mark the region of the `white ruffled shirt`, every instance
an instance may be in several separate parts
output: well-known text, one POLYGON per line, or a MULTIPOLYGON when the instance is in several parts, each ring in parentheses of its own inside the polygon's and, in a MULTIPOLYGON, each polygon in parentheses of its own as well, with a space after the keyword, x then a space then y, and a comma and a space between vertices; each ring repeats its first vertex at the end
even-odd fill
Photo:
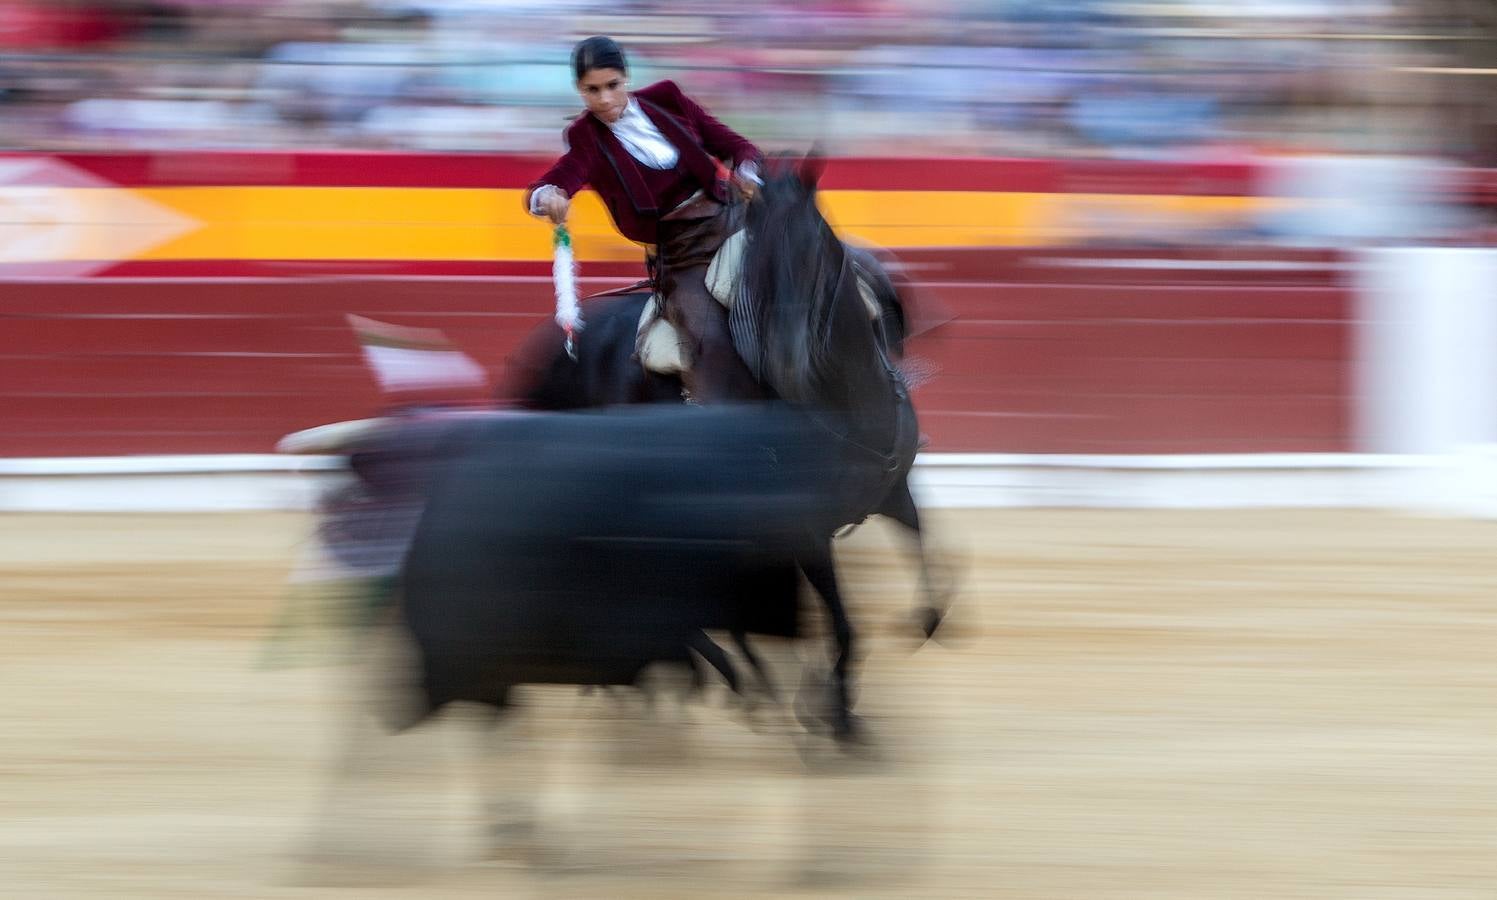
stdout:
POLYGON ((679 159, 679 150, 666 139, 655 124, 631 96, 624 111, 616 122, 608 126, 615 136, 636 160, 654 169, 661 170, 673 167, 679 159))

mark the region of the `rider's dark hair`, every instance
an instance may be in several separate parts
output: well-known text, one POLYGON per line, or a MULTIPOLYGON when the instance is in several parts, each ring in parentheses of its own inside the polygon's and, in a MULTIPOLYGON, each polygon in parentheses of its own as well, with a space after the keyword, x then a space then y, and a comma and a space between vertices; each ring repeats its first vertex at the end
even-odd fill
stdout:
POLYGON ((594 36, 583 40, 576 44, 572 52, 571 61, 575 77, 579 81, 590 71, 596 69, 617 69, 627 74, 627 62, 623 49, 612 39, 605 36, 594 36))

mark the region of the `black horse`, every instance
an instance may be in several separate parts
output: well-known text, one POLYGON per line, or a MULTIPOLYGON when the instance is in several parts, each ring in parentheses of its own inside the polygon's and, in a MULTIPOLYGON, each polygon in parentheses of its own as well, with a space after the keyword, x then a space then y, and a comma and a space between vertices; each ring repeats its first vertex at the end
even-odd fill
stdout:
MULTIPOLYGON (((916 610, 917 624, 925 638, 933 636, 945 616, 947 594, 936 587, 908 477, 917 447, 918 432, 907 384, 895 364, 903 356, 907 322, 902 286, 873 252, 842 243, 816 207, 817 162, 793 166, 779 160, 746 217, 748 246, 739 294, 730 321, 735 344, 766 392, 810 410, 811 419, 856 459, 866 475, 849 483, 836 527, 857 523, 875 513, 894 519, 911 534, 919 563, 924 604, 916 610)), ((512 358, 501 397, 532 410, 570 410, 643 403, 682 403, 683 389, 679 378, 646 370, 636 355, 637 326, 651 295, 647 282, 590 299, 582 302, 584 328, 568 349, 561 329, 549 320, 532 332, 512 358)), ((848 672, 856 640, 844 607, 833 564, 830 529, 800 562, 804 573, 823 599, 838 641, 832 727, 840 737, 853 736, 856 721, 850 715, 848 672)), ((764 672, 740 633, 733 636, 761 676, 764 672)))

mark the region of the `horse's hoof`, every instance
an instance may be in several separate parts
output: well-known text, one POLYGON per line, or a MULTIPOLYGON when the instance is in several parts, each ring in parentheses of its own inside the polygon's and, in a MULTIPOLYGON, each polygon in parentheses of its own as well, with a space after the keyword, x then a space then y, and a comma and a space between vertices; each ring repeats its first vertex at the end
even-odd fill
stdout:
POLYGON ((861 717, 849 711, 839 711, 833 718, 832 727, 832 736, 839 746, 844 748, 853 747, 864 744, 870 739, 866 726, 861 717))
POLYGON ((770 729, 765 717, 765 710, 762 705, 755 703, 746 703, 739 706, 736 712, 736 716, 749 731, 758 734, 766 734, 770 729))
POLYGON ((796 719, 805 731, 812 734, 824 734, 828 728, 828 719, 827 712, 823 709, 813 709, 811 697, 815 694, 803 687, 798 693, 792 705, 793 713, 796 719))
POLYGON ((796 720, 807 733, 818 734, 825 731, 825 724, 818 718, 810 713, 801 703, 797 702, 793 707, 796 720))
POLYGON ((855 766, 852 771, 867 773, 879 771, 887 762, 885 748, 862 718, 849 714, 850 726, 845 732, 837 731, 835 745, 841 762, 855 766))
POLYGON ((969 605, 956 609, 938 610, 924 608, 917 613, 916 631, 927 635, 920 641, 922 645, 927 642, 933 643, 946 650, 959 650, 969 647, 982 636, 975 620, 973 611, 969 605), (927 613, 935 613, 933 618, 927 613), (926 628, 932 629, 926 634, 926 628))
POLYGON ((927 606, 917 611, 917 623, 925 641, 932 639, 940 628, 943 622, 943 613, 936 608, 927 606))

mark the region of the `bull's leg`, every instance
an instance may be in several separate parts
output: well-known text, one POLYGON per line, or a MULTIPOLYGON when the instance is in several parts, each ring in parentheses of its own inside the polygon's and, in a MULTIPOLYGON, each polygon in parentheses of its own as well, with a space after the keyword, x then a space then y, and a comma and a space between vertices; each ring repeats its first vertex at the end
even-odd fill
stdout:
MULTIPOLYGON (((735 694, 742 694, 740 679, 736 667, 723 649, 704 632, 699 629, 688 641, 689 648, 697 654, 723 676, 729 689, 735 694)), ((693 685, 696 690, 704 686, 698 676, 693 685)), ((699 670, 693 665, 693 672, 699 676, 699 670)))
POLYGON ((492 703, 482 706, 477 721, 477 766, 489 852, 496 854, 517 853, 525 857, 534 852, 536 826, 534 789, 539 780, 530 739, 528 717, 512 704, 513 690, 506 688, 492 703))
POLYGON ((860 738, 862 730, 858 719, 852 712, 851 670, 855 649, 855 636, 841 596, 832 556, 830 539, 816 542, 816 549, 800 562, 802 569, 811 584, 821 596, 829 618, 836 644, 836 657, 833 663, 829 718, 834 737, 840 741, 853 741, 860 738))
POLYGON ((381 623, 349 631, 346 666, 336 671, 339 693, 347 702, 340 704, 335 736, 336 746, 329 764, 319 809, 306 842, 294 852, 300 867, 295 877, 315 883, 330 878, 340 882, 376 868, 386 877, 394 877, 394 871, 420 859, 427 845, 411 838, 401 828, 386 787, 413 767, 429 768, 421 735, 393 736, 387 726, 391 705, 418 704, 405 691, 390 684, 390 673, 409 667, 408 650, 400 630, 381 623))
POLYGON ((378 783, 379 767, 390 738, 377 724, 373 715, 361 706, 346 713, 338 734, 339 747, 328 773, 321 804, 306 845, 298 851, 304 870, 300 877, 316 880, 326 875, 325 867, 367 859, 367 845, 371 841, 367 824, 375 818, 369 813, 375 796, 372 786, 378 783))
POLYGON ((766 665, 762 659, 752 648, 748 641, 746 633, 742 630, 734 630, 730 632, 734 643, 747 660, 754 673, 760 688, 771 701, 777 705, 781 702, 779 693, 766 665))

